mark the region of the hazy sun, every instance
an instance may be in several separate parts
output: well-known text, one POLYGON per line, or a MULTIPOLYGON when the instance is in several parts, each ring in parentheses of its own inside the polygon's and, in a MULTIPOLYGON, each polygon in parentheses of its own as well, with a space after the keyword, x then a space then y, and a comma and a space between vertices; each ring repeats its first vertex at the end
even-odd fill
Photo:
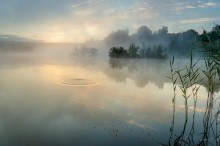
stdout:
POLYGON ((55 33, 53 34, 48 34, 46 38, 45 36, 45 41, 48 42, 54 42, 52 43, 59 42, 65 42, 69 41, 67 39, 66 41, 65 34, 61 33, 55 33))

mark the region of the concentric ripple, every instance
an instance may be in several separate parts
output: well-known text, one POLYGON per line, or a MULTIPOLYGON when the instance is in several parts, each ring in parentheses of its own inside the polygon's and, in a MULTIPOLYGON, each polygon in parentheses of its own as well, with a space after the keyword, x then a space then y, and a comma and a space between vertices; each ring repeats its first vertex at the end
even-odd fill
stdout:
POLYGON ((89 79, 76 78, 74 79, 65 79, 61 81, 62 86, 63 85, 70 86, 91 86, 99 84, 98 83, 94 81, 89 79))

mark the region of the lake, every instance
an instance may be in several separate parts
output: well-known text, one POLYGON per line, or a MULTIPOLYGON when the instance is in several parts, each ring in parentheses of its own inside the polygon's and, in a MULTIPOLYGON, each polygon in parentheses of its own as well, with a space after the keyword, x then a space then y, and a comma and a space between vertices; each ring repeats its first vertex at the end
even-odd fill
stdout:
MULTIPOLYGON (((118 59, 76 58, 69 56, 59 58, 44 55, 24 54, 1 54, 0 61, 0 145, 9 146, 27 146, 31 145, 56 146, 121 146, 123 145, 128 146, 159 145, 162 143, 167 144, 169 139, 173 108, 172 102, 173 92, 172 82, 164 76, 170 76, 169 60, 154 60, 146 59, 140 60, 118 59)), ((202 118, 205 110, 207 91, 203 85, 199 90, 198 97, 196 124, 197 133, 201 132, 202 118)), ((175 134, 182 130, 184 118, 184 100, 178 90, 177 97, 175 123, 175 134)), ((192 115, 193 109, 193 100, 189 98, 189 114, 192 115)), ((177 66, 184 66, 186 59, 176 61, 177 66)), ((218 92, 215 97, 219 97, 218 92)))

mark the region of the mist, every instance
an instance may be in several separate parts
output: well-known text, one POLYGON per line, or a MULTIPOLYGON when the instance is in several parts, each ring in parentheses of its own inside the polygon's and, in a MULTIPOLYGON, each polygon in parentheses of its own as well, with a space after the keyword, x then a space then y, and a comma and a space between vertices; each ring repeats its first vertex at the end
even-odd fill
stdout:
POLYGON ((193 48, 195 52, 200 49, 196 44, 199 39, 199 33, 192 29, 177 33, 169 33, 169 27, 164 26, 156 31, 152 31, 148 26, 140 26, 135 33, 131 34, 128 29, 113 31, 107 35, 107 36, 100 40, 94 40, 96 39, 86 41, 80 44, 72 43, 47 43, 39 40, 35 40, 11 35, 1 35, 0 40, 0 53, 7 53, 12 54, 17 53, 21 53, 23 54, 28 53, 32 55, 38 55, 48 57, 53 57, 58 59, 67 57, 71 56, 73 58, 91 58, 107 59, 108 57, 110 48, 115 47, 122 47, 127 48, 133 43, 141 49, 153 48, 155 46, 160 45, 165 49, 167 56, 178 56, 187 57, 189 54, 191 49, 193 48))
POLYGON ((216 0, 134 0, 8 0, 1 0, 0 6, 0 145, 7 146, 132 146, 187 145, 220 145, 219 117, 220 77, 220 55, 219 51, 220 31, 220 2, 216 0))

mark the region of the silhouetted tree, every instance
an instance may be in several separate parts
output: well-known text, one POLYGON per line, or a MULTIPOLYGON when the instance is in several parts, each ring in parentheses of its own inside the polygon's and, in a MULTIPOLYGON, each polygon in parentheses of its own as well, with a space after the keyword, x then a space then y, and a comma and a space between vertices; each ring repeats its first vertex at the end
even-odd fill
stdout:
POLYGON ((158 35, 162 36, 167 35, 168 31, 168 27, 167 26, 163 26, 162 28, 158 30, 158 35))
POLYGON ((128 49, 128 53, 129 57, 134 57, 132 58, 136 57, 139 57, 138 53, 139 49, 139 47, 134 44, 136 43, 132 43, 132 45, 131 43, 128 49))
POLYGON ((159 45, 154 45, 154 47, 152 50, 151 47, 146 48, 138 49, 140 48, 133 43, 129 46, 129 49, 127 50, 122 47, 112 47, 109 52, 109 57, 114 58, 148 58, 163 59, 167 57, 166 53, 166 49, 163 48, 161 44, 159 45))
POLYGON ((138 28, 137 33, 137 38, 140 42, 141 41, 147 40, 152 38, 152 32, 149 27, 145 26, 142 26, 138 28))
POLYGON ((210 32, 208 32, 204 30, 202 35, 200 35, 200 41, 202 45, 202 46, 206 52, 206 53, 209 52, 209 55, 214 56, 218 58, 220 58, 220 44, 219 46, 220 42, 220 25, 215 25, 210 32))
POLYGON ((142 48, 139 52, 141 58, 142 56, 142 58, 146 57, 146 49, 142 48))
POLYGON ((166 58, 167 57, 165 53, 166 49, 163 49, 162 45, 161 44, 157 46, 156 51, 156 58, 163 59, 161 58, 166 58))
POLYGON ((148 47, 145 53, 147 53, 144 55, 148 58, 151 58, 152 57, 152 53, 151 48, 149 45, 148 47))
POLYGON ((112 58, 118 58, 121 57, 119 58, 123 57, 127 57, 128 55, 126 50, 122 47, 112 47, 109 52, 109 56, 112 58))

